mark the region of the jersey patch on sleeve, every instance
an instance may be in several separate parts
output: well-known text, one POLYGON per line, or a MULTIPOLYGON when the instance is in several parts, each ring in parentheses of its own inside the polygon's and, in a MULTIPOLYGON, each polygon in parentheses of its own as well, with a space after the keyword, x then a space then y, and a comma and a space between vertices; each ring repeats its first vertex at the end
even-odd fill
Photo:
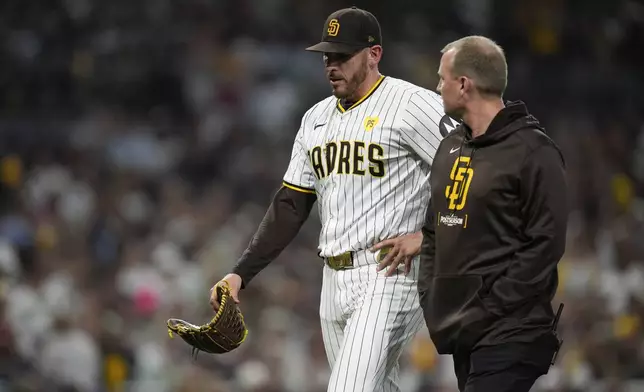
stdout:
POLYGON ((442 136, 444 137, 446 136, 456 128, 460 123, 449 116, 448 115, 444 115, 441 119, 439 123, 439 130, 442 136))

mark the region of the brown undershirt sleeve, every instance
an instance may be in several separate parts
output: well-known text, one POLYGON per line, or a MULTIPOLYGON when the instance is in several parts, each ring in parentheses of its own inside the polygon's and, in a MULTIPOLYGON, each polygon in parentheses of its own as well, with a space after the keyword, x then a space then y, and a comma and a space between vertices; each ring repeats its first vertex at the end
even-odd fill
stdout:
POLYGON ((248 285, 250 281, 276 258, 290 243, 298 233, 301 227, 308 217, 317 198, 315 192, 304 192, 283 186, 275 195, 263 219, 248 246, 239 259, 232 272, 239 275, 242 279, 242 288, 248 285))

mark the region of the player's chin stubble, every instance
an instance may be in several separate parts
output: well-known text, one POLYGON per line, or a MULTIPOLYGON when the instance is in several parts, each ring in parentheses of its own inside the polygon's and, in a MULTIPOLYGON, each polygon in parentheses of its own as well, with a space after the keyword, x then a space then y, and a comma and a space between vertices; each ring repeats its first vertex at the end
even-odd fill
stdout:
POLYGON ((346 80, 343 80, 338 86, 334 87, 332 87, 333 89, 333 94, 336 98, 341 99, 346 99, 350 97, 353 93, 355 89, 354 83, 351 82, 346 80))
POLYGON ((367 71, 366 66, 360 69, 352 78, 348 80, 345 78, 339 86, 333 88, 333 93, 336 98, 343 99, 359 99, 362 97, 353 97, 359 86, 366 80, 367 75, 367 71))
POLYGON ((331 86, 333 95, 337 98, 341 99, 345 98, 346 92, 346 81, 342 81, 340 85, 338 86, 331 86))

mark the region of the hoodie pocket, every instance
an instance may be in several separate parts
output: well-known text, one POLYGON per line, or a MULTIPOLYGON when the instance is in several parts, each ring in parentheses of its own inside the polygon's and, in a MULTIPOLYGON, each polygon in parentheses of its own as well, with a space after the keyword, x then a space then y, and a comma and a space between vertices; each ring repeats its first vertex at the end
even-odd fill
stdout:
POLYGON ((482 287, 482 278, 478 275, 444 275, 431 278, 431 283, 426 292, 421 293, 421 303, 425 312, 426 323, 437 350, 441 354, 453 353, 456 346, 463 347, 472 347, 486 332, 496 317, 488 311, 479 294, 482 287))

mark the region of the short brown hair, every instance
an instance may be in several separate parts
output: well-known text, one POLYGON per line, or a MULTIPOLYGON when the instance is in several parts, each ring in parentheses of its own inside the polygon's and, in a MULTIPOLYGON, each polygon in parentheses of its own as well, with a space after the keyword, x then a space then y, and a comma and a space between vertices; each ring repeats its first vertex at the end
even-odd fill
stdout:
POLYGON ((440 52, 445 53, 450 50, 455 49, 452 72, 456 76, 466 76, 472 79, 478 91, 482 93, 502 97, 507 86, 507 63, 503 49, 491 39, 481 36, 468 36, 447 44, 440 52))

